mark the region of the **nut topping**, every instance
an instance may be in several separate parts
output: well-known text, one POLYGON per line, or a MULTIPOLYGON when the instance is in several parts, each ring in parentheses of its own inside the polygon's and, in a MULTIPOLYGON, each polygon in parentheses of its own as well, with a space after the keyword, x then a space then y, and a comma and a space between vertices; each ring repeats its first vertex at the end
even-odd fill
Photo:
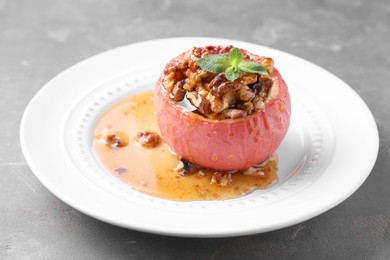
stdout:
POLYGON ((153 148, 159 146, 162 140, 160 136, 157 133, 149 131, 144 131, 146 132, 139 132, 135 138, 138 143, 141 144, 142 147, 149 148, 153 148))
POLYGON ((263 75, 241 71, 237 79, 232 82, 226 78, 225 72, 216 74, 201 69, 197 63, 197 59, 216 54, 228 56, 234 47, 230 45, 226 46, 216 46, 194 47, 188 52, 172 61, 165 69, 165 77, 163 81, 163 86, 170 95, 172 101, 179 102, 186 98, 196 109, 193 112, 197 113, 207 118, 221 120, 230 118, 234 119, 247 116, 257 111, 265 108, 267 102, 269 102, 269 93, 273 85, 273 81, 271 76, 274 64, 271 58, 253 55, 248 52, 243 52, 243 61, 261 63, 270 75, 263 75))

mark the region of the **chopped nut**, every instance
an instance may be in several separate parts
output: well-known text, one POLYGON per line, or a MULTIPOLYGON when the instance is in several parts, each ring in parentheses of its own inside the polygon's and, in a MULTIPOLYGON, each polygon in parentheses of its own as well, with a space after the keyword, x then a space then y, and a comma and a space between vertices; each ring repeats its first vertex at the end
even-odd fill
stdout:
POLYGON ((255 93, 247 86, 245 86, 243 87, 237 91, 237 97, 239 100, 246 101, 252 100, 255 96, 255 93))
POLYGON ((201 176, 202 177, 206 175, 204 171, 201 169, 199 170, 198 171, 198 176, 201 176))
POLYGON ((211 113, 210 103, 207 99, 207 98, 201 95, 196 91, 191 91, 193 92, 187 92, 186 98, 187 96, 187 98, 193 106, 197 107, 198 111, 202 114, 206 115, 211 113))
POLYGON ((262 64, 266 69, 269 74, 271 74, 273 72, 274 66, 274 62, 272 58, 266 57, 265 57, 261 63, 262 63, 262 64))
POLYGON ((175 84, 175 72, 170 72, 170 73, 166 75, 164 81, 163 85, 166 90, 170 93, 172 90, 175 84))
POLYGON ((188 78, 189 80, 185 83, 187 83, 184 88, 188 91, 191 91, 197 86, 201 83, 202 79, 203 78, 208 76, 208 74, 207 72, 200 69, 195 70, 197 71, 189 70, 187 70, 185 74, 188 78))
POLYGON ((205 87, 201 86, 197 88, 197 92, 202 96, 205 97, 207 96, 209 92, 205 87))
POLYGON ((261 86, 267 90, 272 87, 273 81, 272 83, 272 79, 268 76, 266 75, 262 75, 259 79, 259 84, 260 82, 261 86))
POLYGON ((256 177, 261 177, 265 176, 265 174, 261 167, 249 167, 248 169, 243 172, 243 175, 255 176, 256 177))
POLYGON ((227 109, 223 111, 224 114, 226 118, 229 118, 234 119, 243 117, 247 116, 247 112, 243 111, 245 110, 237 109, 227 109))
POLYGON ((222 83, 226 81, 227 81, 226 77, 224 72, 217 74, 213 80, 209 83, 210 88, 217 87, 222 83))
POLYGON ((142 145, 143 147, 152 148, 157 147, 161 142, 162 141, 160 136, 157 133, 149 131, 144 131, 146 132, 139 132, 136 137, 136 141, 142 145))
POLYGON ((219 47, 210 45, 209 46, 205 46, 202 51, 202 57, 208 56, 208 55, 212 54, 216 54, 218 53, 218 49, 217 48, 219 47))
POLYGON ((248 114, 251 113, 251 112, 254 108, 254 104, 253 106, 252 102, 248 101, 246 102, 242 105, 242 109, 244 109, 248 114))
POLYGON ((233 92, 228 92, 226 93, 222 96, 222 97, 224 105, 225 108, 226 106, 226 108, 234 106, 236 101, 235 96, 233 92))
POLYGON ((174 170, 175 171, 177 171, 180 175, 184 176, 186 175, 195 173, 197 170, 201 168, 201 167, 186 160, 183 160, 183 159, 179 161, 179 163, 174 170))
POLYGON ((223 187, 231 184, 233 180, 232 175, 231 173, 223 172, 215 172, 212 177, 211 180, 210 184, 216 184, 223 187))
POLYGON ((198 108, 202 102, 202 97, 198 92, 194 91, 190 92, 188 92, 186 96, 186 98, 190 101, 192 105, 198 108))
POLYGON ((260 110, 265 108, 265 104, 261 98, 260 97, 256 97, 253 101, 254 108, 257 110, 260 110))
POLYGON ((188 60, 178 60, 176 66, 179 70, 184 70, 188 68, 188 60))
POLYGON ((252 88, 258 97, 260 97, 263 99, 265 99, 267 97, 268 93, 271 88, 273 84, 273 82, 269 75, 263 75, 259 77, 257 82, 256 83, 252 85, 252 88))
POLYGON ((119 147, 123 147, 127 145, 128 143, 128 138, 126 134, 121 132, 112 132, 114 131, 107 129, 109 128, 104 128, 101 135, 101 139, 105 142, 105 144, 113 148, 119 147))
POLYGON ((240 80, 240 84, 244 86, 246 86, 253 83, 257 82, 258 76, 256 74, 250 73, 243 73, 242 79, 240 80))
POLYGON ((199 67, 199 66, 196 61, 197 60, 191 59, 189 59, 188 64, 189 69, 193 71, 196 71, 199 67))
POLYGON ((197 47, 193 47, 191 51, 193 55, 197 58, 200 58, 202 53, 202 48, 197 47))
POLYGON ((240 88, 240 86, 239 84, 235 84, 231 82, 224 82, 219 85, 220 86, 215 87, 212 89, 212 93, 217 96, 221 96, 226 93, 231 92, 233 92, 240 88))
POLYGON ((240 88, 240 85, 232 83, 226 79, 225 73, 219 73, 209 84, 209 88, 211 89, 211 93, 214 95, 219 97, 228 92, 233 92, 240 88))
POLYGON ((210 103, 212 112, 216 113, 220 113, 221 112, 225 109, 228 108, 229 104, 230 103, 225 103, 222 98, 221 98, 211 95, 211 93, 210 92, 206 98, 210 101, 210 103))
POLYGON ((226 45, 228 46, 224 46, 219 52, 221 54, 231 53, 229 52, 234 48, 233 45, 226 45))
POLYGON ((173 101, 178 102, 182 101, 184 99, 186 92, 183 88, 185 81, 183 80, 176 82, 175 86, 174 86, 170 95, 170 97, 173 101))

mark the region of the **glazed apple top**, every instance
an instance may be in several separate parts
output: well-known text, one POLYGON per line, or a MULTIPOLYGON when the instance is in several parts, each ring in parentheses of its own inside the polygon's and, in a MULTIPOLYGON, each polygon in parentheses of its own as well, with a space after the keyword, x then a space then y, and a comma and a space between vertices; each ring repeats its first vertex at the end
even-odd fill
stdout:
POLYGON ((274 63, 272 58, 254 55, 245 50, 240 50, 230 45, 228 46, 215 46, 195 47, 170 61, 164 71, 165 77, 163 81, 163 86, 169 94, 171 100, 180 104, 185 104, 194 112, 206 118, 220 120, 232 118, 233 119, 245 117, 265 108, 265 104, 269 102, 275 94, 272 90, 273 82, 272 77, 274 69, 274 63))

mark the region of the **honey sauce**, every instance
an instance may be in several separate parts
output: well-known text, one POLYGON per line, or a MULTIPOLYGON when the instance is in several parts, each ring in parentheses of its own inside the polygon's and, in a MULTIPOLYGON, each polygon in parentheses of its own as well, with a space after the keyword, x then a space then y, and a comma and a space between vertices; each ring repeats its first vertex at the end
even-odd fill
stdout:
POLYGON ((244 174, 243 171, 230 173, 231 182, 226 185, 220 185, 212 180, 216 170, 208 169, 199 169, 192 173, 183 175, 179 174, 177 167, 180 163, 180 158, 171 152, 169 148, 164 142, 153 148, 144 147, 137 142, 136 137, 139 132, 151 131, 160 134, 154 110, 153 97, 153 91, 147 91, 127 98, 114 106, 101 117, 94 130, 93 149, 100 162, 108 171, 119 179, 138 191, 154 196, 167 199, 181 201, 208 200, 221 200, 239 197, 247 194, 257 189, 264 189, 277 181, 277 157, 273 157, 261 166, 261 174, 244 174), (122 142, 112 138, 105 139, 104 135, 115 135, 117 134, 122 142))

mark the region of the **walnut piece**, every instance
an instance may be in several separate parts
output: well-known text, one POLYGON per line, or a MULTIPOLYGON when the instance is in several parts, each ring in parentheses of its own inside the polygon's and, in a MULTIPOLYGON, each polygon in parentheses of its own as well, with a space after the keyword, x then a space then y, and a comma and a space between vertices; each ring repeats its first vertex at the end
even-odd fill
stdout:
POLYGON ((148 148, 153 148, 159 146, 162 140, 160 136, 157 133, 149 131, 144 131, 146 132, 139 132, 136 137, 136 141, 143 147, 148 148))
POLYGON ((177 171, 180 175, 184 176, 198 172, 199 174, 199 171, 198 170, 202 168, 201 166, 194 164, 186 160, 181 159, 178 164, 174 170, 175 171, 177 171))
POLYGON ((111 130, 107 128, 102 129, 101 138, 105 143, 105 144, 111 147, 112 148, 122 147, 127 146, 128 142, 128 138, 126 134, 121 132, 114 132, 111 130))
POLYGON ((211 180, 210 184, 215 184, 221 186, 227 186, 231 184, 233 180, 232 175, 231 173, 223 172, 215 172, 212 177, 211 180))

